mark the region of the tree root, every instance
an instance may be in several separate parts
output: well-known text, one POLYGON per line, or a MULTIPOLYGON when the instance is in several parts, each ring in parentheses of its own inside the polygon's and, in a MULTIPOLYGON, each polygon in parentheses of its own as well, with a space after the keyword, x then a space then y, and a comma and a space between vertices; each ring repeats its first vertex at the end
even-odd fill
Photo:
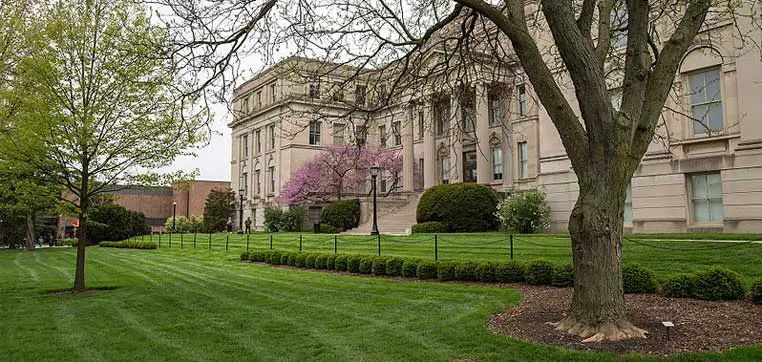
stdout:
POLYGON ((551 323, 546 323, 560 331, 579 336, 583 338, 582 343, 608 341, 617 341, 636 338, 646 338, 647 331, 637 327, 625 320, 617 321, 605 322, 595 325, 584 323, 575 318, 568 316, 559 322, 551 323))

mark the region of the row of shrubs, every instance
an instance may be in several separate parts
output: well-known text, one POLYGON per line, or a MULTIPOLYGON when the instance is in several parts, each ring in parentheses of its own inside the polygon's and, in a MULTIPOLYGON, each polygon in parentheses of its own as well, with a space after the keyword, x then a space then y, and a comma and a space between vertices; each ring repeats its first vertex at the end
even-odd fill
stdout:
POLYGON ((122 248, 141 249, 157 249, 157 244, 150 242, 131 241, 109 242, 105 241, 98 244, 102 247, 122 248))
MULTIPOLYGON (((456 260, 436 261, 422 259, 395 257, 383 257, 354 254, 328 254, 289 252, 272 250, 245 252, 241 254, 241 260, 299 267, 351 272, 365 274, 411 277, 447 281, 514 282, 525 282, 532 285, 550 285, 558 287, 568 287, 573 285, 573 268, 571 264, 559 264, 543 260, 536 260, 525 263, 518 261, 460 261, 456 260)), ((747 294, 738 273, 722 268, 716 267, 711 269, 693 274, 680 275, 669 279, 662 285, 662 293, 667 296, 711 300, 724 300, 741 299, 747 294)), ((656 293, 658 285, 653 271, 637 264, 623 265, 623 288, 625 293, 656 293)), ((753 302, 762 304, 762 277, 754 282, 750 294, 753 302)))

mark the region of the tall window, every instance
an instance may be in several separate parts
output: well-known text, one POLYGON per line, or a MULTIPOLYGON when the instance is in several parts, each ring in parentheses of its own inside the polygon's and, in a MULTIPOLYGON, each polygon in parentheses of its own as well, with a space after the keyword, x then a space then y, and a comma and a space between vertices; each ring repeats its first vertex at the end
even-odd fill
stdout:
POLYGON ((721 95, 720 72, 718 68, 693 74, 689 76, 690 94, 691 110, 694 121, 694 134, 705 134, 723 129, 723 114, 721 95))
POLYGON ((274 103, 275 103, 277 98, 276 85, 275 83, 271 83, 270 86, 271 102, 274 103))
POLYGON ((449 131, 449 110, 448 101, 443 101, 436 105, 435 111, 436 123, 436 127, 437 135, 443 135, 449 131))
POLYGON ((363 105, 366 103, 366 91, 367 89, 365 85, 357 85, 355 89, 355 100, 356 104, 363 105))
POLYGON ((500 145, 496 145, 492 147, 492 160, 493 176, 493 180, 502 180, 503 176, 503 154, 502 149, 500 145))
POLYGON ((255 134, 256 136, 256 140, 255 138, 256 144, 256 153, 257 155, 261 153, 262 150, 261 145, 261 130, 256 130, 255 134))
POLYGON ((518 145, 519 168, 519 178, 529 178, 528 155, 528 151, 527 142, 519 142, 518 145))
POLYGON ((381 148, 385 148, 386 146, 386 141, 387 137, 386 132, 386 126, 384 125, 382 125, 378 127, 379 131, 379 144, 381 148))
POLYGON ((315 99, 321 98, 320 97, 320 80, 316 78, 314 78, 310 80, 309 87, 309 97, 315 99))
POLYGON ((633 217, 632 198, 632 187, 630 182, 627 187, 625 203, 624 208, 624 224, 632 224, 633 217))
POLYGON ((450 166, 448 157, 441 157, 440 160, 440 175, 442 184, 448 184, 449 182, 449 170, 450 166))
POLYGON ((424 113, 425 112, 421 111, 418 114, 418 139, 423 139, 424 135, 424 113))
POLYGON ((490 112, 490 125, 495 126, 499 125, 501 121, 500 110, 500 102, 499 98, 495 95, 491 95, 489 98, 490 112))
POLYGON ((250 112, 249 105, 249 101, 248 96, 244 98, 243 97, 242 106, 242 111, 244 114, 248 114, 250 112))
POLYGON ((309 144, 312 145, 319 145, 320 143, 321 129, 321 122, 317 121, 311 121, 309 124, 309 144))
POLYGON ((723 217, 722 189, 720 173, 711 173, 709 174, 700 174, 691 176, 691 197, 693 217, 693 221, 697 223, 705 223, 718 222, 722 221, 723 217))
POLYGON ((344 92, 341 81, 334 83, 332 98, 335 102, 336 101, 340 102, 344 100, 344 92))
POLYGON ((256 195, 262 194, 261 193, 261 170, 259 169, 258 168, 255 172, 255 189, 256 195))
POLYGON ((517 91, 519 104, 519 112, 520 116, 524 116, 527 114, 526 93, 525 85, 522 84, 517 87, 517 91))
POLYGON ((248 195, 248 173, 243 173, 242 176, 244 190, 244 194, 245 196, 248 195))
POLYGON ((275 148, 275 125, 271 125, 269 126, 270 140, 269 149, 271 149, 271 150, 275 148))
POLYGON ((262 108, 262 91, 258 91, 256 95, 257 97, 257 108, 262 108))
POLYGON ((397 146, 401 145, 401 125, 399 121, 392 123, 392 130, 394 138, 394 146, 397 146))
POLYGON ((275 165, 274 160, 271 160, 269 164, 269 174, 270 178, 269 187, 269 193, 274 193, 276 184, 275 183, 276 178, 275 173, 275 165))
POLYGON ((249 156, 248 135, 243 135, 242 138, 242 157, 245 159, 249 157, 249 156))
POLYGON ((387 179, 385 170, 381 169, 378 175, 379 179, 380 192, 384 194, 387 190, 387 179))
POLYGON ((345 125, 341 123, 334 123, 333 126, 333 144, 336 145, 343 145, 344 141, 345 125))
POLYGON ((477 182, 477 155, 475 150, 472 151, 467 151, 463 152, 463 159, 462 163, 463 167, 463 182, 477 182))
POLYGON ((460 107, 461 111, 461 127, 464 132, 470 132, 474 130, 474 116, 473 118, 474 113, 473 102, 467 101, 462 102, 460 107))

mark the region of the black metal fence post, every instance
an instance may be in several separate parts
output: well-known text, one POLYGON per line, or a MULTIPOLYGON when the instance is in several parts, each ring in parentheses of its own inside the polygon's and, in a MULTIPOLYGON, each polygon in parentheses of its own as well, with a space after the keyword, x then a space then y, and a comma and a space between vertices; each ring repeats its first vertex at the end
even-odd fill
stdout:
POLYGON ((334 254, 338 253, 337 252, 337 235, 334 235, 334 254))
POLYGON ((194 250, 196 247, 197 238, 197 234, 195 231, 194 233, 193 246, 194 250))
POLYGON ((159 249, 160 247, 161 249, 161 237, 162 233, 160 232, 158 236, 159 249))
POLYGON ((153 240, 153 231, 151 231, 151 233, 149 237, 149 240, 152 244, 153 240))
POLYGON ((377 236, 378 250, 378 256, 381 256, 381 236, 380 232, 377 236))
POLYGON ((439 260, 438 259, 438 237, 435 233, 434 239, 435 257, 435 261, 439 260))
POLYGON ((273 239, 272 234, 270 234, 269 241, 269 247, 271 251, 273 247, 273 239))
POLYGON ((172 233, 170 233, 169 236, 169 248, 173 247, 172 246, 172 233))
POLYGON ((249 235, 247 232, 246 237, 246 249, 248 252, 249 248, 249 235))
POLYGON ((229 238, 230 234, 228 234, 230 233, 226 234, 226 249, 224 250, 228 251, 229 249, 229 238))
POLYGON ((513 235, 511 234, 509 235, 510 247, 510 258, 512 261, 514 257, 513 252, 513 235))
POLYGON ((212 240, 212 234, 210 231, 208 241, 208 247, 210 251, 212 248, 211 242, 212 240))
POLYGON ((180 234, 181 249, 183 249, 184 245, 183 238, 183 234, 180 234))
POLYGON ((302 235, 300 235, 299 238, 299 251, 301 254, 302 250, 302 235))

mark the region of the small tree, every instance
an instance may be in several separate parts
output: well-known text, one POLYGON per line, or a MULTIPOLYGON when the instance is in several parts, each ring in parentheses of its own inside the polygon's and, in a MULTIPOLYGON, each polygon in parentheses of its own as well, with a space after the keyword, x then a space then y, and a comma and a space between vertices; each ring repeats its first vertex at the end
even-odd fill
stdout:
POLYGON ((235 195, 232 189, 214 189, 209 192, 205 203, 203 221, 205 227, 208 232, 215 232, 224 231, 227 224, 227 220, 233 216, 235 211, 235 195))
POLYGON ((520 191, 512 194, 505 198, 498 206, 498 211, 499 217, 503 225, 508 231, 516 233, 533 233, 550 227, 550 207, 545 200, 545 193, 540 189, 535 191, 520 191))

